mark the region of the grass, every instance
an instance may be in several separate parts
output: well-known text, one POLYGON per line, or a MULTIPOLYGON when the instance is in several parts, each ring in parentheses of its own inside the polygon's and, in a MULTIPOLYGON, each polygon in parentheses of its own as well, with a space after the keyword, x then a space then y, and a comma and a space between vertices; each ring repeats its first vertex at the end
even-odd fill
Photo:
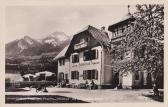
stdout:
POLYGON ((5 88, 5 92, 18 92, 22 91, 22 92, 26 91, 30 91, 31 90, 26 90, 21 88, 17 88, 12 87, 8 88, 5 88))
POLYGON ((89 103, 81 100, 80 100, 68 97, 56 95, 5 95, 5 103, 11 104, 15 103, 19 104, 20 103, 89 103))

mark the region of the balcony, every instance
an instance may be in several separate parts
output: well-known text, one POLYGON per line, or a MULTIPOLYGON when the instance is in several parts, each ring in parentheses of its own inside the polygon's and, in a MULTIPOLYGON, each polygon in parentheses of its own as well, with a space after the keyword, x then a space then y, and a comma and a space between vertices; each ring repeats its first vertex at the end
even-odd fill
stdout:
POLYGON ((74 50, 80 49, 86 47, 87 46, 87 42, 83 41, 85 42, 81 42, 79 43, 74 45, 74 50))

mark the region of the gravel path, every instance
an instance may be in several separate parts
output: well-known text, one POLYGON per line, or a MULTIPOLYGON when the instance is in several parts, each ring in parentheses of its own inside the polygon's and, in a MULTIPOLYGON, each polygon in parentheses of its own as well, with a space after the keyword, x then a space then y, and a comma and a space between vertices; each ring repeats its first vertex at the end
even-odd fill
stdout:
POLYGON ((13 92, 7 92, 4 94, 9 95, 58 95, 63 96, 70 97, 84 101, 91 102, 101 103, 118 102, 126 102, 130 103, 137 102, 144 102, 142 103, 149 102, 157 102, 157 101, 147 96, 153 95, 152 90, 150 89, 131 90, 127 90, 119 89, 121 90, 110 89, 92 90, 81 89, 63 88, 49 87, 51 88, 47 88, 48 92, 49 93, 40 92, 36 93, 35 89, 33 87, 30 91, 29 88, 24 88, 24 89, 29 91, 13 92))

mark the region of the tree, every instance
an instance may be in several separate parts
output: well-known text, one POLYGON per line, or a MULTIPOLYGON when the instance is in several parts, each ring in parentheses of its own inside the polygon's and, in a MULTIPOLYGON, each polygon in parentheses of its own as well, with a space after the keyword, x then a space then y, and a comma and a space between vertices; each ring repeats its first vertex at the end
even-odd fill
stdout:
POLYGON ((164 38, 164 6, 162 5, 154 5, 156 4, 150 5, 145 5, 136 5, 137 10, 133 15, 136 21, 128 23, 133 26, 133 30, 126 35, 126 40, 121 41, 121 45, 113 45, 113 47, 110 52, 112 56, 112 61, 111 63, 113 67, 114 71, 126 72, 128 70, 126 69, 131 69, 132 72, 148 70, 148 73, 151 73, 154 79, 158 79, 158 75, 163 74, 163 68, 164 61, 163 63, 164 57, 164 46, 163 42, 164 38), (132 56, 134 56, 132 60, 127 60, 123 58, 124 56, 123 54, 127 52, 131 52, 135 55, 132 56))

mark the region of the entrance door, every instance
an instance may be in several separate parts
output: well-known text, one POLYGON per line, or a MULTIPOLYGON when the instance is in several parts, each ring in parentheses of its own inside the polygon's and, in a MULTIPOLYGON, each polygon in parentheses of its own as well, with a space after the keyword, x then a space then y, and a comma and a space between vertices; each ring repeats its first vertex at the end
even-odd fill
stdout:
POLYGON ((59 82, 62 82, 64 79, 64 73, 62 71, 59 75, 59 82))
POLYGON ((113 81, 113 84, 114 88, 118 86, 119 82, 119 73, 115 73, 113 81))
POLYGON ((122 76, 122 86, 127 88, 128 87, 132 87, 133 82, 132 73, 131 74, 128 70, 128 72, 125 72, 122 76))

